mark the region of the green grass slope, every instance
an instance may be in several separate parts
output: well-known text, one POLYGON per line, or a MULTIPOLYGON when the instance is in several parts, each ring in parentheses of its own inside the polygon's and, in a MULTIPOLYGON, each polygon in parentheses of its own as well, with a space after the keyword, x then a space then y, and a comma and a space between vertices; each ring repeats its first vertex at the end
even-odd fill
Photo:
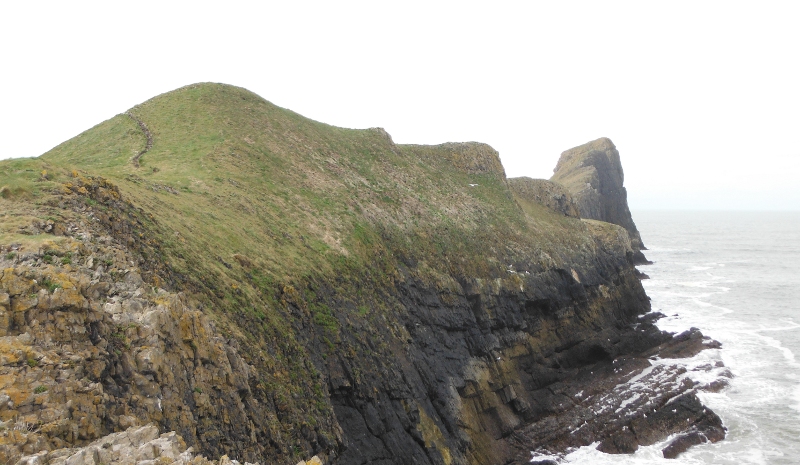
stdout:
POLYGON ((154 217, 160 227, 158 239, 170 250, 171 265, 190 274, 201 270, 222 276, 231 274, 224 264, 232 262, 234 253, 245 256, 272 279, 286 280, 307 274, 326 274, 346 264, 361 265, 375 258, 375 247, 384 246, 400 258, 431 261, 434 268, 458 267, 463 274, 505 270, 504 261, 529 258, 532 250, 560 245, 571 230, 576 241, 585 235, 579 222, 571 222, 569 228, 558 227, 563 220, 542 209, 533 218, 524 214, 508 189, 496 152, 481 144, 445 144, 441 146, 396 146, 381 129, 355 130, 328 126, 275 106, 247 90, 220 84, 197 84, 164 94, 133 108, 130 113, 145 124, 153 136, 153 147, 134 164, 133 159, 146 145, 146 137, 133 119, 123 113, 68 141, 40 157, 42 161, 66 173, 76 170, 105 178, 118 185, 123 195, 154 217))

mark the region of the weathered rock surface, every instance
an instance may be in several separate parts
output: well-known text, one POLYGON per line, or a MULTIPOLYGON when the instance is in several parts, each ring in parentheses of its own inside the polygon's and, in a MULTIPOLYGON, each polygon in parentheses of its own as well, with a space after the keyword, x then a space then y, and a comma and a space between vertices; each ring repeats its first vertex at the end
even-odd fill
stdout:
MULTIPOLYGON (((107 435, 82 448, 70 448, 46 451, 23 457, 18 461, 16 465, 241 465, 240 461, 224 456, 217 460, 210 460, 200 455, 196 455, 191 447, 187 448, 182 438, 174 432, 160 434, 155 424, 138 427, 131 427, 124 431, 107 435)), ((308 461, 301 461, 296 465, 322 465, 321 460, 316 456, 308 461)), ((244 465, 260 465, 257 463, 244 462, 244 465)))
POLYGON ((235 448, 242 458, 258 457, 259 438, 270 434, 270 422, 277 422, 274 406, 256 385, 257 373, 238 353, 238 341, 220 334, 211 320, 194 306, 184 294, 165 291, 142 282, 140 260, 124 244, 78 224, 69 226, 73 236, 45 244, 44 250, 0 258, 0 367, 0 462, 12 463, 22 455, 82 445, 133 426, 155 423, 164 431, 174 431, 198 448, 214 454, 225 443, 249 438, 249 445, 235 448))
POLYGON ((627 202, 627 191, 623 185, 624 176, 619 153, 610 139, 601 138, 563 152, 556 166, 551 180, 565 186, 571 194, 579 209, 581 217, 595 219, 620 225, 628 231, 633 248, 637 252, 636 259, 637 264, 649 263, 640 250, 646 250, 631 215, 627 202))
POLYGON ((491 173, 499 175, 505 178, 505 171, 497 151, 487 144, 475 142, 455 143, 450 143, 440 144, 443 156, 449 160, 455 167, 469 174, 478 174, 491 173))
POLYGON ((23 457, 18 461, 16 465, 97 465, 104 464, 108 465, 137 464, 177 464, 184 465, 188 464, 205 465, 218 462, 210 462, 199 457, 196 461, 191 448, 188 449, 180 436, 173 432, 160 435, 157 427, 153 425, 138 427, 132 427, 122 432, 111 434, 99 439, 84 447, 71 449, 67 448, 50 451, 44 451, 31 455, 23 457))

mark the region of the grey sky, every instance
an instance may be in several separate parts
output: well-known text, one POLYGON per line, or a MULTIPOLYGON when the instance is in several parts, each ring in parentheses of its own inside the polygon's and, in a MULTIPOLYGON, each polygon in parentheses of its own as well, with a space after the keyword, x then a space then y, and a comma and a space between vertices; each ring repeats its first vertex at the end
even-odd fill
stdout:
POLYGON ((399 144, 475 140, 488 143, 499 151, 509 176, 549 177, 561 151, 602 136, 610 137, 620 149, 632 208, 753 209, 800 209, 800 149, 795 141, 800 127, 800 2, 597 2, 231 2, 140 2, 6 2, 0 8, 3 63, 0 85, 0 158, 38 155, 61 142, 153 96, 193 82, 212 81, 244 86, 274 103, 328 124, 359 128, 383 126, 399 144))

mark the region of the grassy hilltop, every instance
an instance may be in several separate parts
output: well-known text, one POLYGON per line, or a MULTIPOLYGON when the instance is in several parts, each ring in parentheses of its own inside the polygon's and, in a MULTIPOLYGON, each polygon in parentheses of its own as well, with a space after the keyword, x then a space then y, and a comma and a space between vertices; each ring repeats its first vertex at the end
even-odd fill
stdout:
MULTIPOLYGON (((399 340, 407 336, 390 315, 401 311, 393 286, 412 277, 434 288, 446 289, 461 277, 495 280, 500 288, 523 288, 526 277, 560 267, 584 275, 574 257, 597 252, 600 241, 615 245, 622 229, 609 224, 577 219, 549 209, 510 188, 496 151, 480 143, 452 143, 435 146, 397 145, 383 129, 345 129, 323 124, 276 106, 249 91, 228 85, 203 83, 187 86, 154 98, 101 123, 35 159, 0 161, 0 245, 16 244, 20 251, 52 249, 52 257, 67 262, 58 246, 71 223, 100 224, 140 255, 145 281, 152 287, 186 292, 225 335, 243 341, 241 352, 259 371, 259 388, 270 393, 282 415, 273 427, 284 436, 276 451, 302 456, 310 447, 299 431, 315 417, 322 425, 319 435, 335 438, 328 389, 317 370, 333 353, 365 358, 371 350, 378 366, 396 350, 385 338, 387 330, 399 340)), ((624 243, 617 252, 626 254, 624 243)))
MULTIPOLYGON (((169 266, 186 280, 220 281, 212 286, 238 285, 247 280, 235 257, 250 263, 268 282, 287 282, 307 276, 330 275, 359 269, 379 259, 387 274, 401 261, 423 261, 432 269, 469 274, 501 274, 516 260, 528 261, 565 244, 580 248, 586 226, 523 199, 514 200, 495 151, 479 143, 432 146, 395 145, 382 129, 352 130, 321 124, 276 106, 244 89, 218 84, 196 84, 159 96, 104 122, 32 160, 10 160, 0 164, 0 186, 4 186, 4 199, 32 201, 68 185, 77 186, 98 175, 119 187, 120 194, 143 212, 149 241, 158 243, 169 266), (145 124, 152 136, 152 148, 137 158, 149 143, 137 120, 145 124)), ((4 222, 6 235, 13 233, 16 222, 4 222)))

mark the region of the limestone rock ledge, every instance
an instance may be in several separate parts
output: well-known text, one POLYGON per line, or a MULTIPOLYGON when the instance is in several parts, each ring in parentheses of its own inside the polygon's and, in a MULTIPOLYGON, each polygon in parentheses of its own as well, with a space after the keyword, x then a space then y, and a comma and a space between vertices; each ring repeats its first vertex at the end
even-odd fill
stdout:
POLYGON ((218 461, 210 461, 201 457, 195 457, 192 448, 187 448, 182 438, 174 432, 159 435, 158 429, 154 424, 140 427, 132 427, 122 432, 111 434, 101 438, 82 448, 66 448, 50 451, 42 451, 35 454, 23 457, 18 461, 16 465, 57 465, 134 464, 178 464, 182 465, 239 464, 224 457, 218 461))
MULTIPOLYGON (((151 424, 140 427, 132 427, 122 432, 107 435, 82 448, 65 448, 52 451, 44 451, 21 458, 16 465, 170 465, 240 465, 239 460, 231 459, 226 455, 217 460, 210 460, 200 455, 196 455, 192 447, 187 447, 182 437, 175 432, 160 434, 157 426, 151 424)), ((302 461, 297 465, 322 465, 321 460, 316 456, 308 461, 302 461)), ((260 465, 256 463, 244 462, 244 465, 260 465)))

